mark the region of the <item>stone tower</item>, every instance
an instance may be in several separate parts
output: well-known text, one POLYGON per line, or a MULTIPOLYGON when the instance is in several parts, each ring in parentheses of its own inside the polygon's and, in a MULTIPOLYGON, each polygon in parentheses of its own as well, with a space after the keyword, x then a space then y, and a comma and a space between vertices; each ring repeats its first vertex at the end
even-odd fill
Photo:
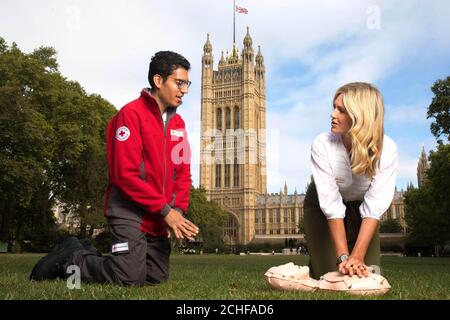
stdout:
POLYGON ((244 39, 241 54, 234 42, 230 53, 222 53, 217 70, 214 70, 213 52, 209 34, 203 48, 202 65, 201 96, 201 149, 200 184, 206 191, 208 198, 215 201, 228 211, 229 218, 225 231, 225 241, 231 244, 238 243, 247 243, 253 239, 255 233, 254 222, 254 211, 258 196, 265 194, 267 189, 266 174, 266 108, 264 59, 259 46, 255 57, 253 46, 253 42, 247 26, 247 33, 244 39))
POLYGON ((418 187, 420 188, 426 184, 427 180, 427 176, 426 171, 428 170, 429 166, 427 159, 427 158, 424 147, 422 147, 422 151, 419 160, 417 168, 418 187))

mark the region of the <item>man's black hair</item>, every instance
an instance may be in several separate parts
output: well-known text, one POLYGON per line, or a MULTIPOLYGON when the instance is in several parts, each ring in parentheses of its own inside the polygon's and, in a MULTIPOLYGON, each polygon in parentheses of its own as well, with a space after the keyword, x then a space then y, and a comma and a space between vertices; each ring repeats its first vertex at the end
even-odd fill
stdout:
POLYGON ((158 51, 152 58, 149 67, 148 78, 150 85, 152 89, 156 89, 155 82, 154 84, 153 77, 154 75, 159 74, 163 79, 163 81, 166 81, 169 75, 173 73, 174 70, 181 67, 188 71, 190 68, 190 64, 188 60, 181 55, 177 53, 170 51, 158 51))

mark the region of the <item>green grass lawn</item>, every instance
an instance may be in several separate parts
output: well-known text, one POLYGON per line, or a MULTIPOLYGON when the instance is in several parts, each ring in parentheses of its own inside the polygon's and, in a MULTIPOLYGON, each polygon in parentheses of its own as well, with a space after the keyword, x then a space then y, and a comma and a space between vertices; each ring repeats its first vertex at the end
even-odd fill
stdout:
POLYGON ((265 300, 282 299, 287 300, 308 299, 450 299, 450 258, 382 257, 382 272, 392 286, 391 292, 381 297, 357 297, 345 294, 318 292, 314 293, 282 292, 271 290, 266 284, 263 277, 264 272, 272 266, 283 264, 291 261, 298 265, 308 265, 308 257, 302 256, 247 256, 225 255, 171 255, 171 275, 169 281, 159 286, 133 287, 122 287, 114 285, 81 284, 81 289, 69 290, 65 281, 28 282, 28 276, 33 266, 42 255, 38 254, 0 254, 0 299, 165 299, 175 300, 216 299, 258 299, 265 300))

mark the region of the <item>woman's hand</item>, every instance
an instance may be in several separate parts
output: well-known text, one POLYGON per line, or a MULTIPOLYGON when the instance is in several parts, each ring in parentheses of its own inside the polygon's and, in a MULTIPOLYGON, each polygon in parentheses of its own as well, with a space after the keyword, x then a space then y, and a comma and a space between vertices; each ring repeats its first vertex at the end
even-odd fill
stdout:
POLYGON ((351 276, 356 275, 361 278, 363 276, 367 277, 369 272, 368 267, 364 262, 364 258, 366 254, 368 246, 374 235, 377 229, 379 221, 375 219, 371 218, 363 218, 362 221, 356 243, 348 259, 339 265, 339 271, 344 274, 347 274, 351 276))
POLYGON ((364 260, 356 256, 350 255, 348 259, 339 264, 338 269, 342 274, 347 274, 351 276, 356 275, 360 278, 364 277, 363 276, 367 277, 368 275, 368 266, 365 265, 364 260))

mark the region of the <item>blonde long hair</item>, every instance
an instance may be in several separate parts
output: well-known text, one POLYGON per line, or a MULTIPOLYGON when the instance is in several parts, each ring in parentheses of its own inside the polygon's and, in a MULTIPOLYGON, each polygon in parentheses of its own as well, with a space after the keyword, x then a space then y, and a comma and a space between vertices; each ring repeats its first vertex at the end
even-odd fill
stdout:
POLYGON ((343 103, 352 121, 352 125, 348 133, 350 136, 352 145, 351 156, 351 166, 353 174, 364 174, 370 178, 376 175, 376 168, 379 168, 384 136, 384 107, 383 98, 379 90, 369 83, 357 82, 353 82, 340 87, 336 92, 333 103, 339 95, 343 93, 343 103))

